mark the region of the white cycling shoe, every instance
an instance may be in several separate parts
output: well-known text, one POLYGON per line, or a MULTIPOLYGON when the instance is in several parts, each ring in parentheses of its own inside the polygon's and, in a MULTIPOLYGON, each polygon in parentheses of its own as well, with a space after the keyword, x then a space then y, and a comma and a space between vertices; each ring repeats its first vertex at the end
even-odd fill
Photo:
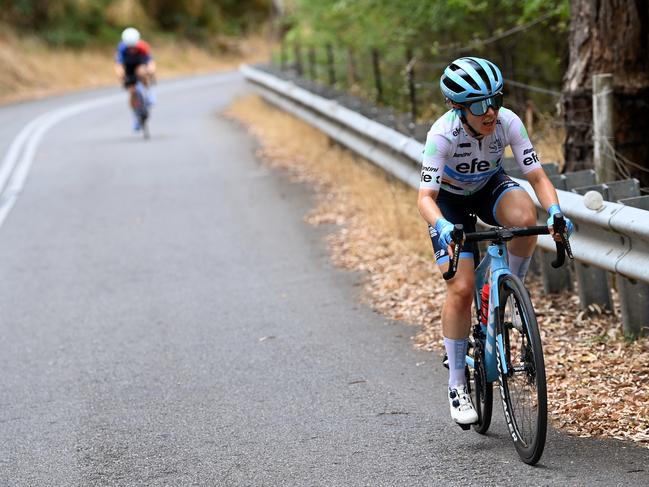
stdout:
POLYGON ((478 416, 476 410, 475 410, 470 396, 465 385, 460 385, 453 388, 449 388, 448 396, 451 416, 454 421, 460 425, 470 425, 478 422, 478 416))

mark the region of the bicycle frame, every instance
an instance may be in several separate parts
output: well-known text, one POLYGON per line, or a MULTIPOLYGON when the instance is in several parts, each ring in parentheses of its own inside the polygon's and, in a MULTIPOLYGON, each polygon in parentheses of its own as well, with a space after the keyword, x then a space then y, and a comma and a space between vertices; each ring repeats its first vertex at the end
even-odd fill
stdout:
POLYGON ((137 106, 133 108, 135 115, 138 119, 145 140, 149 138, 149 132, 147 123, 150 113, 148 105, 149 93, 149 88, 147 87, 138 79, 135 85, 135 94, 137 101, 137 106))
POLYGON ((135 87, 136 94, 138 105, 136 109, 136 115, 141 116, 148 115, 148 109, 146 105, 146 101, 148 96, 148 90, 140 80, 137 80, 135 87))
MULTIPOLYGON (((497 303, 499 303, 499 288, 498 284, 501 276, 511 274, 507 262, 507 252, 505 243, 493 243, 489 245, 485 256, 475 270, 475 300, 478 310, 481 302, 480 292, 484 284, 489 280, 490 287, 487 325, 481 324, 482 330, 486 337, 484 347, 484 362, 487 381, 492 382, 498 379, 499 375, 497 367, 496 346, 500 348, 501 356, 504 356, 504 347, 502 341, 495 335, 495 320, 497 303)), ((466 362, 470 367, 474 367, 473 358, 467 355, 466 362)), ((502 370, 503 374, 507 374, 507 370, 502 370)))

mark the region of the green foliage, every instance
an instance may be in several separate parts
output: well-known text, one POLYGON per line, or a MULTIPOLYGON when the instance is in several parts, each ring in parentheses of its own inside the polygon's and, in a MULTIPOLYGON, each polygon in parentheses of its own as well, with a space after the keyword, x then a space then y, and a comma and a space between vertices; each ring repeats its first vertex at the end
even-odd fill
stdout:
POLYGON ((337 40, 360 47, 383 47, 397 43, 431 45, 436 44, 443 45, 455 42, 467 42, 474 38, 489 37, 512 27, 522 24, 546 14, 552 14, 552 23, 556 27, 548 29, 548 37, 558 30, 565 32, 568 18, 568 0, 532 0, 524 2, 516 0, 337 0, 294 0, 295 7, 292 17, 294 26, 290 36, 329 42, 337 40))
MULTIPOLYGON (((23 32, 36 34, 52 44, 80 47, 92 42, 103 43, 112 38, 113 43, 119 38, 119 32, 126 26, 113 24, 106 14, 108 7, 124 0, 0 0, 0 20, 23 32)), ((214 34, 237 35, 247 32, 265 21, 270 13, 271 0, 131 0, 135 4, 141 6, 151 19, 153 27, 165 32, 171 32, 194 41, 207 42, 214 34)))
POLYGON ((142 5, 147 13, 155 20, 161 29, 176 32, 194 40, 205 40, 208 36, 218 33, 233 35, 239 34, 264 21, 270 11, 270 0, 195 0, 191 1, 181 0, 141 0, 142 5))
MULTIPOLYGON (((457 57, 471 55, 489 58, 500 66, 506 78, 532 85, 559 90, 563 69, 567 61, 567 41, 569 18, 569 0, 417 0, 293 0, 293 7, 286 39, 289 43, 299 43, 304 46, 313 46, 319 50, 326 44, 332 44, 339 51, 337 58, 345 57, 344 51, 353 50, 369 64, 368 52, 372 48, 380 49, 383 67, 383 76, 403 85, 405 49, 412 48, 418 63, 415 69, 419 79, 434 85, 438 79, 444 66, 457 57), (401 67, 390 72, 389 65, 401 63, 401 67)), ((510 87, 510 101, 521 105, 530 97, 539 104, 551 106, 555 101, 537 94, 524 92, 510 87)), ((405 90, 401 86, 394 95, 403 97, 405 90)))
POLYGON ((4 21, 20 31, 32 33, 41 37, 51 44, 77 47, 81 47, 88 43, 91 38, 100 32, 105 22, 104 10, 111 0, 82 1, 78 0, 62 0, 55 2, 44 0, 3 0, 0 4, 0 21, 4 21))

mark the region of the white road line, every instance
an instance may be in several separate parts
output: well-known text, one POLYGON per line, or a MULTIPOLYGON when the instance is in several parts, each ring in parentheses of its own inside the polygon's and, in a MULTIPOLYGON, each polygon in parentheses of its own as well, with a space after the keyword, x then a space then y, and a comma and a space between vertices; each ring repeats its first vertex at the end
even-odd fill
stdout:
POLYGON ((16 201, 17 197, 23 188, 37 148, 44 134, 54 125, 64 119, 82 112, 118 101, 123 99, 123 94, 104 97, 93 101, 84 102, 43 114, 23 128, 11 145, 0 169, 0 187, 3 191, 0 195, 0 228, 16 201))
MULTIPOLYGON (((117 102, 123 102, 125 95, 121 93, 117 95, 106 96, 95 100, 83 102, 42 114, 30 122, 20 131, 11 144, 0 167, 0 228, 4 222, 23 188, 37 149, 42 138, 49 129, 60 121, 88 110, 100 107, 117 102)), ((232 81, 241 75, 236 73, 227 73, 217 78, 200 78, 186 81, 182 80, 156 90, 160 92, 168 92, 193 89, 232 81)))

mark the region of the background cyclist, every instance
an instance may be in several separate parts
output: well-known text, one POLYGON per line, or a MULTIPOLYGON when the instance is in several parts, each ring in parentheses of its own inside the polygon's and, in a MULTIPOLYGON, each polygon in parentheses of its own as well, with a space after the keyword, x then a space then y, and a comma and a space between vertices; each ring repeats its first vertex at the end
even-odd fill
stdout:
MULTIPOLYGON (((134 111, 137 105, 137 98, 135 92, 135 85, 138 80, 146 87, 148 88, 155 73, 155 63, 152 57, 149 44, 141 39, 139 31, 132 27, 128 27, 122 32, 121 41, 117 46, 115 70, 117 75, 122 82, 125 88, 129 90, 130 96, 130 104, 134 111)), ((147 90, 149 94, 148 104, 153 104, 153 96, 151 90, 147 90)), ((139 130, 139 120, 135 116, 134 127, 135 130, 139 130)))
MULTIPOLYGON (((560 211, 557 194, 551 182, 545 173, 520 118, 510 110, 503 107, 503 77, 498 67, 489 60, 473 57, 455 59, 446 69, 440 79, 440 86, 450 110, 433 124, 428 134, 424 152, 418 202, 419 211, 428 224, 436 260, 441 272, 447 270, 450 252, 460 251, 460 259, 456 276, 447 283, 447 293, 441 316, 443 336, 449 364, 448 396, 452 419, 458 423, 469 424, 477 422, 477 414, 467 393, 464 368, 471 323, 471 308, 474 296, 474 247, 469 244, 460 249, 452 249, 449 245, 454 224, 463 224, 466 232, 475 231, 475 215, 488 225, 509 226, 523 226, 536 225, 536 208, 529 194, 505 174, 502 164, 505 147, 509 145, 518 164, 541 204, 548 212, 550 225, 554 214, 560 211)), ((509 265, 511 272, 524 280, 536 242, 536 236, 513 239, 508 245, 509 265)), ((573 224, 566 218, 568 234, 572 232, 573 224)))

